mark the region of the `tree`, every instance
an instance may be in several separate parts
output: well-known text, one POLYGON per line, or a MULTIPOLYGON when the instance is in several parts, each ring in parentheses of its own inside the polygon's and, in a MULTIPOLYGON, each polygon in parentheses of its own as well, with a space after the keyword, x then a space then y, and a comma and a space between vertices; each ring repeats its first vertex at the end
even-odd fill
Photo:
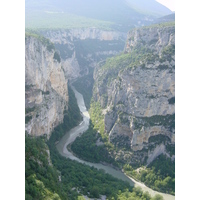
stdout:
POLYGON ((151 199, 154 200, 163 200, 163 197, 161 195, 157 194, 151 199))
POLYGON ((93 186, 90 192, 91 195, 96 198, 99 198, 99 191, 98 187, 94 186, 93 186))

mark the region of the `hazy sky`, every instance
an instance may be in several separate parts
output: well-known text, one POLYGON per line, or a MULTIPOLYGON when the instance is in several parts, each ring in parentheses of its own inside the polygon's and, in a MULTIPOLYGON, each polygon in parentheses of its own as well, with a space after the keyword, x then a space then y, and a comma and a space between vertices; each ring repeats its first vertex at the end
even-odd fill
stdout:
POLYGON ((175 11, 175 0, 155 0, 158 2, 162 4, 168 8, 172 11, 175 11))

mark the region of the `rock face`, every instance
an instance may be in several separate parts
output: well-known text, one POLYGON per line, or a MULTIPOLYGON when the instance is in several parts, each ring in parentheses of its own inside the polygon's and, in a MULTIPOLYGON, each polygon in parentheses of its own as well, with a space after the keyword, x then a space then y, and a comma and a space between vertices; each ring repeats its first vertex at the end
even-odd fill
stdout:
POLYGON ((62 65, 65 71, 65 75, 68 79, 72 79, 88 74, 89 68, 94 68, 99 61, 103 60, 107 57, 116 55, 123 50, 126 38, 126 34, 124 33, 113 31, 108 31, 102 30, 95 28, 83 28, 81 29, 73 29, 65 30, 67 29, 59 30, 54 30, 42 31, 41 34, 45 37, 49 39, 54 43, 56 48, 60 51, 60 53, 62 60, 62 65))
POLYGON ((81 40, 90 39, 107 40, 117 40, 124 36, 124 33, 113 31, 106 31, 94 28, 81 28, 83 29, 78 29, 60 30, 43 32, 43 33, 47 38, 51 38, 51 40, 53 43, 68 44, 69 42, 77 39, 81 40))
POLYGON ((109 134, 109 140, 117 146, 121 146, 134 151, 142 151, 147 149, 146 153, 144 157, 150 155, 150 146, 154 144, 154 148, 159 144, 150 142, 151 137, 163 135, 166 138, 159 142, 167 145, 175 144, 175 49, 175 27, 173 23, 159 25, 154 25, 150 27, 137 28, 129 32, 127 42, 125 48, 124 53, 116 57, 109 59, 103 66, 99 66, 95 72, 94 77, 95 83, 93 96, 94 100, 100 102, 104 115, 105 133, 109 134))
POLYGON ((34 36, 31 36, 27 34, 25 40, 25 98, 26 120, 26 124, 25 129, 28 134, 37 136, 45 134, 49 136, 53 128, 59 124, 63 122, 63 113, 64 109, 67 109, 68 101, 68 93, 67 80, 65 77, 64 72, 61 65, 60 60, 59 54, 55 50, 53 44, 43 38, 42 39, 34 36))

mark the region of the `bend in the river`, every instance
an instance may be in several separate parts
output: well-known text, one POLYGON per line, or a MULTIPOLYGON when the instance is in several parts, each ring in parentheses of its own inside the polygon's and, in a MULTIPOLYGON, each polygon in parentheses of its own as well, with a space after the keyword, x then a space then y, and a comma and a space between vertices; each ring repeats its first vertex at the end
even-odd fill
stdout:
POLYGON ((153 197, 156 193, 162 195, 165 200, 175 200, 175 196, 155 191, 150 188, 149 188, 142 183, 138 182, 132 178, 129 177, 125 175, 122 171, 118 170, 115 169, 110 166, 108 166, 98 163, 92 163, 82 160, 78 158, 69 151, 68 152, 67 146, 74 141, 77 137, 88 129, 90 117, 88 112, 85 106, 84 100, 82 94, 81 94, 72 86, 71 86, 73 91, 74 91, 77 102, 78 105, 83 117, 83 121, 77 126, 66 133, 56 146, 60 154, 66 157, 79 162, 87 165, 92 167, 92 166, 98 169, 103 169, 106 173, 110 174, 115 177, 124 181, 128 181, 131 186, 137 186, 141 187, 143 191, 148 191, 153 197))

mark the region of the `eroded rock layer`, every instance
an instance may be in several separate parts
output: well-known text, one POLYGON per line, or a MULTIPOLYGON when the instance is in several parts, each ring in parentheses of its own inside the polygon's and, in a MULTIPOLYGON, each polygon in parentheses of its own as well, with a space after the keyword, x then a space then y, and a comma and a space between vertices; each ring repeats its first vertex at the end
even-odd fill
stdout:
POLYGON ((60 55, 56 52, 52 43, 46 39, 38 36, 26 34, 25 43, 25 94, 26 124, 25 129, 28 134, 37 136, 45 134, 49 136, 53 128, 55 127, 63 121, 63 115, 64 109, 67 109, 68 97, 68 93, 67 80, 65 77, 61 64, 60 55))
POLYGON ((135 151, 143 151, 147 149, 146 153, 143 157, 150 155, 156 147, 162 143, 166 143, 165 146, 170 145, 175 143, 175 27, 173 23, 168 23, 160 25, 154 25, 150 27, 137 28, 129 32, 127 41, 124 52, 118 56, 107 60, 104 65, 98 67, 94 75, 95 84, 93 96, 94 100, 100 103, 102 108, 102 114, 104 114, 104 119, 105 131, 109 136, 109 140, 117 146, 135 151), (170 140, 161 140, 159 144, 156 143, 152 149, 148 147, 153 144, 149 141, 152 137, 161 135, 165 136, 170 140))

